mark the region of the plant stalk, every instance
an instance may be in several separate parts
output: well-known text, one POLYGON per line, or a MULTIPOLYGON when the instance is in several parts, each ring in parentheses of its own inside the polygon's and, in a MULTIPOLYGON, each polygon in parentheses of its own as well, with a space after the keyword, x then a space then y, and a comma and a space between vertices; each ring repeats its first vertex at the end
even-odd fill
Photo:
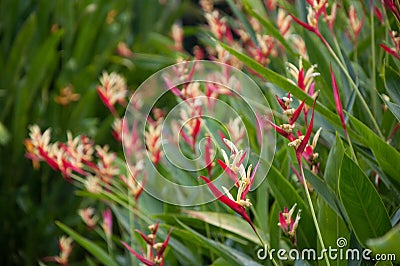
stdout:
MULTIPOLYGON (((322 236, 317 219, 314 208, 309 191, 307 185, 307 181, 306 181, 302 165, 301 157, 300 159, 298 159, 299 166, 302 178, 303 178, 303 184, 306 194, 307 200, 311 210, 311 212, 315 227, 316 227, 317 234, 321 247, 324 250, 326 250, 324 242, 322 236)), ((330 266, 330 263, 326 252, 324 252, 324 258, 327 265, 328 266, 330 266)))

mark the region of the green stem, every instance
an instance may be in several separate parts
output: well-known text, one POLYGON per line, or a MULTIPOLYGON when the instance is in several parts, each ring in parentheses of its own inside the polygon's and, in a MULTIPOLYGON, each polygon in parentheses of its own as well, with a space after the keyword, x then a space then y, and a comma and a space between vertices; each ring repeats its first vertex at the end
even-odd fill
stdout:
POLYGON ((374 22, 374 14, 373 5, 371 5, 370 17, 371 31, 371 49, 372 67, 371 71, 372 77, 372 85, 371 90, 372 104, 372 108, 374 112, 375 118, 377 114, 377 102, 376 83, 376 70, 375 72, 376 67, 375 48, 375 41, 374 22))
MULTIPOLYGON (((257 230, 254 229, 254 231, 256 234, 258 238, 259 239, 262 246, 263 247, 264 247, 269 256, 270 251, 269 253, 269 251, 268 247, 265 243, 260 235, 257 231, 257 230)), ((270 257, 272 262, 275 266, 278 266, 277 262, 275 260, 272 255, 272 253, 270 257)))
MULTIPOLYGON (((303 185, 305 190, 308 203, 310 207, 311 212, 315 227, 316 227, 317 234, 322 250, 326 250, 322 236, 317 219, 314 208, 309 191, 307 185, 307 181, 306 181, 302 165, 301 156, 298 160, 300 170, 303 181, 303 185)), ((330 263, 326 252, 324 252, 324 258, 326 262, 327 265, 330 266, 330 263)))
MULTIPOLYGON (((130 246, 133 247, 134 245, 134 213, 130 211, 129 212, 129 228, 130 242, 130 246)), ((134 198, 130 195, 130 191, 131 190, 127 189, 127 193, 129 209, 130 210, 135 207, 134 206, 132 203, 132 199, 134 198)), ((136 260, 134 255, 130 253, 131 265, 135 265, 136 260)))
POLYGON ((351 154, 353 159, 356 163, 358 166, 358 161, 353 147, 352 144, 352 143, 348 134, 347 131, 345 133, 347 141, 349 145, 351 154))

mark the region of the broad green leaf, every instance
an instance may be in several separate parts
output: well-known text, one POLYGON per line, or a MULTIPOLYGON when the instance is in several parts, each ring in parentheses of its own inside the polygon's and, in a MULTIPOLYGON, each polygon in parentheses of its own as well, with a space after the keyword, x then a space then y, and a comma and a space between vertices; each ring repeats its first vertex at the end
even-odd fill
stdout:
POLYGON ((331 148, 327 159, 324 175, 325 180, 328 186, 337 194, 337 190, 339 173, 341 165, 345 151, 341 138, 339 136, 337 132, 335 142, 331 148))
POLYGON ((269 225, 270 223, 269 230, 269 234, 270 244, 271 248, 275 248, 276 249, 280 248, 279 245, 281 233, 280 232, 281 228, 278 226, 279 218, 278 219, 280 210, 278 202, 275 200, 270 210, 269 225))
MULTIPOLYGON (((319 201, 318 222, 321 232, 322 237, 324 241, 325 247, 337 247, 337 239, 342 238, 349 239, 350 237, 349 231, 341 217, 337 215, 337 213, 325 202, 320 199, 319 201)), ((331 260, 331 265, 347 265, 346 261, 340 260, 342 261, 331 260)), ((320 244, 318 249, 321 250, 320 244)))
POLYGON ((256 244, 260 244, 260 241, 248 223, 239 217, 229 214, 213 212, 194 211, 188 210, 184 212, 190 217, 198 219, 210 224, 221 228, 228 231, 239 235, 246 239, 251 241, 256 244))
POLYGON ((368 239, 383 236, 391 227, 390 220, 384 205, 380 196, 372 183, 357 165, 350 158, 345 155, 341 166, 339 180, 339 193, 341 200, 350 222, 352 228, 359 242, 364 246, 365 246, 368 239))
POLYGON ((339 215, 341 215, 341 213, 337 205, 338 205, 336 196, 332 190, 327 186, 326 182, 313 174, 310 170, 306 169, 305 169, 304 173, 305 173, 306 180, 310 183, 315 190, 334 211, 339 215))
POLYGON ((117 262, 112 258, 100 247, 96 244, 90 240, 80 235, 72 229, 62 223, 58 221, 56 221, 57 226, 59 227, 80 245, 84 248, 95 257, 102 263, 105 265, 116 266, 118 266, 117 262))
POLYGON ((257 204, 255 206, 255 211, 257 214, 257 224, 260 229, 264 232, 268 232, 268 228, 270 228, 269 219, 269 201, 270 195, 268 192, 268 187, 267 183, 264 178, 264 180, 256 190, 255 192, 256 196, 256 200, 257 204))
MULTIPOLYGON (((284 178, 274 166, 271 166, 270 170, 267 177, 267 181, 272 192, 276 199, 279 206, 280 211, 283 211, 284 207, 286 207, 289 209, 297 202, 297 210, 301 209, 301 220, 300 225, 297 230, 297 243, 299 248, 316 247, 316 237, 314 225, 308 207, 298 193, 288 181, 286 178, 284 178)), ((278 223, 278 217, 276 217, 277 221, 278 223)), ((274 226, 273 224, 270 226, 274 226)))
POLYGON ((396 258, 396 262, 400 262, 400 247, 399 249, 400 241, 400 224, 398 224, 398 225, 394 227, 382 237, 367 240, 367 246, 372 250, 374 254, 384 254, 388 255, 390 254, 394 254, 396 258))
POLYGON ((398 151, 376 135, 373 131, 357 119, 354 117, 349 115, 352 124, 354 128, 358 133, 363 141, 363 145, 371 149, 378 163, 384 172, 391 176, 392 179, 399 183, 400 183, 400 154, 398 151), (388 160, 388 156, 390 156, 390 160, 388 160))
POLYGON ((400 105, 390 102, 385 100, 385 102, 389 109, 397 119, 399 122, 400 120, 400 105))

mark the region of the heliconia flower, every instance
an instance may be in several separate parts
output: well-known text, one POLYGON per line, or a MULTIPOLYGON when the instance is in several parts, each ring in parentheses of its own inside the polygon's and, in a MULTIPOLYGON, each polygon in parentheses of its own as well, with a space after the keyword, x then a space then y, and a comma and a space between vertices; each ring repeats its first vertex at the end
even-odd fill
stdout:
POLYGON ((332 82, 332 85, 334 97, 336 108, 336 110, 340 118, 342 126, 344 130, 346 135, 348 134, 346 127, 346 123, 345 121, 343 109, 340 97, 339 89, 338 88, 335 77, 332 67, 332 65, 330 65, 330 69, 332 82))
POLYGON ((98 220, 97 216, 95 214, 94 216, 95 210, 95 209, 91 207, 87 207, 89 208, 80 209, 78 212, 79 215, 87 226, 88 226, 89 229, 93 229, 95 227, 98 220))
POLYGON ((187 144, 189 144, 193 151, 196 152, 195 146, 197 138, 201 130, 201 119, 203 107, 201 101, 196 100, 192 104, 188 104, 186 109, 181 109, 180 116, 180 122, 183 126, 180 130, 179 134, 180 134, 187 144))
POLYGON ((124 174, 119 176, 121 180, 125 183, 130 191, 134 197, 136 203, 137 203, 139 198, 142 193, 143 192, 146 181, 146 176, 144 172, 140 182, 136 177, 142 169, 138 169, 138 168, 142 167, 143 161, 139 161, 138 163, 133 170, 131 169, 132 173, 129 173, 127 178, 124 174))
POLYGON ((312 112, 311 119, 309 124, 305 135, 298 138, 300 141, 299 145, 296 145, 295 149, 296 153, 296 156, 299 162, 300 162, 305 148, 308 143, 309 140, 312 132, 314 119, 315 107, 316 102, 319 95, 320 94, 316 94, 312 108, 312 112))
POLYGON ((392 41, 394 45, 392 48, 387 45, 381 43, 380 45, 384 50, 384 51, 393 56, 399 60, 400 60, 400 38, 397 32, 393 31, 391 31, 390 34, 392 41))
POLYGON ((224 195, 208 178, 204 176, 200 176, 207 184, 207 185, 215 197, 220 201, 226 205, 241 216, 244 220, 246 220, 253 229, 255 231, 256 231, 255 227, 247 213, 245 207, 236 202, 234 199, 224 195))
POLYGON ((112 152, 109 152, 109 147, 110 146, 106 145, 102 147, 101 146, 97 146, 95 147, 96 153, 100 160, 98 162, 95 169, 96 174, 103 182, 108 183, 109 183, 111 178, 115 176, 119 175, 120 171, 119 169, 114 163, 116 156, 116 154, 112 152))
POLYGON ((324 19, 328 24, 329 28, 333 34, 333 29, 334 23, 336 19, 337 11, 337 3, 333 3, 331 10, 331 11, 330 15, 326 14, 325 16, 324 14, 324 19))
POLYGON ((354 42, 357 42, 358 37, 363 25, 364 19, 358 19, 357 16, 355 7, 352 4, 349 9, 349 15, 348 13, 349 19, 349 23, 353 33, 354 42))
POLYGON ((125 104, 128 92, 126 82, 124 78, 115 72, 112 72, 109 74, 104 71, 100 79, 101 85, 96 87, 100 98, 106 106, 111 112, 114 116, 118 116, 115 109, 114 105, 117 103, 121 104, 125 104))
POLYGON ((269 64, 270 60, 269 57, 271 56, 275 57, 278 53, 276 42, 274 38, 272 36, 264 34, 258 34, 257 32, 256 37, 258 42, 258 46, 250 40, 248 42, 246 46, 246 49, 250 56, 253 57, 256 61, 265 66, 269 64))
POLYGON ((73 242, 72 238, 64 236, 61 236, 58 243, 59 243, 60 255, 58 256, 52 256, 43 258, 42 260, 46 262, 55 262, 59 264, 64 266, 68 266, 68 261, 73 248, 72 244, 73 242))
POLYGON ((301 36, 294 34, 292 34, 288 36, 288 40, 292 45, 293 47, 299 54, 301 56, 307 60, 308 60, 309 56, 308 58, 307 48, 304 40, 301 36))
POLYGON ((396 16, 398 22, 399 20, 400 22, 400 7, 398 1, 394 0, 383 0, 383 2, 386 8, 390 9, 392 13, 396 16))
POLYGON ((123 127, 122 129, 123 124, 123 120, 119 118, 115 118, 113 123, 112 126, 112 134, 115 139, 119 142, 123 141, 122 140, 122 135, 123 127))
POLYGON ((237 146, 240 146, 242 142, 246 132, 244 131, 246 130, 240 117, 239 116, 234 119, 230 119, 227 125, 227 127, 228 131, 233 143, 236 143, 237 146))
POLYGON ((220 18, 220 13, 216 10, 211 11, 213 12, 206 12, 205 17, 209 26, 211 31, 217 39, 221 40, 225 39, 228 43, 232 43, 233 41, 233 36, 230 28, 228 24, 227 23, 225 18, 220 18))
POLYGON ((211 176, 211 172, 215 164, 212 159, 213 159, 212 156, 214 156, 215 152, 213 148, 213 144, 212 139, 210 136, 206 136, 204 152, 204 159, 205 165, 207 169, 208 175, 211 176))
POLYGON ((319 154, 314 152, 320 135, 322 128, 319 128, 317 132, 315 134, 311 145, 307 144, 303 153, 303 156, 306 160, 307 161, 311 163, 316 159, 318 158, 319 154))
POLYGON ((205 55, 204 51, 200 46, 196 45, 193 47, 193 51, 194 59, 197 60, 203 60, 205 59, 205 55))
POLYGON ((244 167, 242 163, 246 156, 246 151, 240 150, 229 140, 225 138, 223 138, 223 140, 226 146, 230 149, 231 154, 230 158, 222 148, 221 150, 224 160, 224 162, 219 159, 217 161, 218 163, 232 180, 236 182, 237 182, 237 174, 239 173, 240 169, 244 170, 244 167))
POLYGON ((319 19, 322 13, 325 17, 326 15, 326 8, 328 4, 328 0, 319 0, 321 1, 313 0, 307 0, 309 6, 307 7, 308 11, 307 18, 307 23, 302 21, 298 18, 291 14, 290 15, 296 23, 297 23, 303 27, 307 30, 313 33, 323 42, 325 46, 329 46, 328 42, 326 40, 320 32, 318 26, 319 19))
POLYGON ((291 16, 287 15, 287 14, 283 9, 279 9, 278 12, 277 18, 276 19, 276 23, 279 30, 282 36, 286 39, 288 34, 290 33, 290 29, 292 18, 291 20, 291 16))
POLYGON ((279 213, 279 219, 278 226, 281 227, 281 228, 285 235, 287 235, 291 240, 293 244, 296 244, 296 232, 299 224, 300 218, 301 210, 299 210, 296 216, 296 219, 293 219, 293 214, 297 204, 294 204, 292 208, 288 211, 287 207, 284 208, 284 211, 279 213))
POLYGON ((99 178, 95 176, 90 175, 88 176, 87 176, 84 182, 84 185, 86 189, 90 192, 94 194, 98 194, 102 192, 102 186, 101 186, 99 178))
POLYGON ((129 58, 133 56, 133 52, 132 51, 127 45, 125 42, 119 42, 117 46, 117 48, 116 53, 121 56, 129 58))
POLYGON ((143 256, 134 250, 126 243, 122 241, 121 242, 128 250, 131 253, 141 262, 149 266, 164 266, 164 254, 169 242, 171 233, 172 233, 172 228, 169 232, 166 239, 161 243, 156 243, 155 241, 156 233, 158 228, 158 224, 149 226, 151 232, 149 235, 145 235, 144 233, 139 230, 134 231, 138 232, 147 244, 147 252, 143 252, 143 256))
POLYGON ((374 13, 375 15, 381 23, 382 24, 384 24, 384 20, 382 12, 377 6, 374 6, 374 13))
POLYGON ((294 81, 290 79, 287 79, 291 82, 295 85, 296 85, 302 90, 308 94, 311 86, 314 82, 314 78, 320 75, 320 73, 315 71, 317 65, 313 65, 306 71, 302 63, 302 57, 300 57, 299 61, 299 65, 298 69, 294 64, 288 62, 287 64, 289 73, 294 79, 294 81))
POLYGON ((200 0, 199 3, 203 11, 208 12, 212 12, 214 9, 213 0, 200 0))
POLYGON ((384 48, 384 51, 393 56, 397 59, 400 60, 400 54, 393 49, 386 45, 381 43, 380 45, 383 50, 384 48))
POLYGON ((162 123, 163 119, 160 119, 152 123, 147 123, 149 124, 145 135, 145 140, 147 149, 150 154, 151 159, 154 164, 158 164, 161 158, 162 153, 161 148, 161 139, 162 123))
POLYGON ((264 2, 265 6, 269 9, 268 10, 272 11, 276 9, 277 5, 277 0, 264 0, 264 2))
POLYGON ((139 161, 144 158, 146 151, 142 144, 141 139, 138 132, 138 122, 137 120, 133 121, 131 128, 129 128, 129 124, 124 118, 122 121, 123 140, 123 144, 125 148, 124 150, 126 155, 127 160, 130 161, 133 156, 134 161, 139 161))
POLYGON ((63 106, 68 106, 71 102, 75 102, 79 100, 80 99, 80 95, 76 93, 74 93, 72 84, 67 86, 61 89, 60 94, 60 95, 54 97, 55 102, 63 106))
POLYGON ((87 173, 81 169, 83 166, 83 161, 87 155, 82 142, 78 137, 73 140, 70 134, 68 134, 68 143, 50 143, 50 129, 46 130, 42 135, 39 126, 35 125, 30 127, 30 139, 25 140, 25 144, 27 151, 26 156, 33 161, 35 167, 38 167, 38 161, 45 161, 54 171, 60 171, 66 180, 70 180, 71 173, 74 172, 84 175, 87 173))
POLYGON ((182 28, 181 26, 177 24, 173 24, 171 31, 171 35, 173 40, 174 40, 174 46, 175 50, 180 51, 184 50, 183 49, 183 37, 184 33, 182 28))
MULTIPOLYGON (((39 164, 40 161, 45 160, 41 154, 42 153, 46 154, 49 149, 49 146, 51 134, 51 129, 46 129, 43 135, 38 125, 32 125, 28 127, 30 132, 29 135, 29 139, 26 139, 24 143, 26 148, 26 152, 25 156, 29 159, 31 159, 35 169, 38 169, 40 165, 39 164)), ((55 162, 50 166, 57 169, 57 165, 55 162)))
POLYGON ((110 209, 111 208, 107 208, 106 210, 102 212, 102 216, 103 220, 102 223, 102 227, 104 231, 107 238, 111 238, 112 234, 112 228, 113 224, 112 213, 110 209))

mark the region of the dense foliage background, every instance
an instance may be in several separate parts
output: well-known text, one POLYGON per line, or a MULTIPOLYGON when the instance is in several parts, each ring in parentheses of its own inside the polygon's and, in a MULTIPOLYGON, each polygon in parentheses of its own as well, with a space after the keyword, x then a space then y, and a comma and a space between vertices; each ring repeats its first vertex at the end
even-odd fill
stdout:
MULTIPOLYGON (((400 140, 399 136, 400 102, 400 40, 398 36, 400 14, 399 1, 377 1, 265 1, 113 0, 73 0, 69 1, 23 0, 0 0, 0 222, 1 265, 36 265, 46 257, 59 253, 57 242, 60 235, 67 234, 75 241, 69 261, 71 265, 117 264, 137 265, 139 256, 127 252, 129 246, 138 252, 146 247, 146 239, 133 230, 138 229, 147 235, 149 224, 161 222, 156 239, 164 241, 173 227, 165 259, 167 265, 184 264, 240 265, 245 262, 253 265, 273 263, 258 260, 255 253, 263 241, 273 248, 321 248, 321 244, 335 246, 338 236, 348 239, 347 248, 363 249, 370 248, 376 253, 394 253, 399 263, 400 226, 400 140), (99 95, 100 78, 106 73, 116 72, 125 79, 129 93, 134 92, 143 81, 158 70, 175 63, 193 59, 205 59, 225 63, 241 69, 256 81, 272 108, 272 113, 261 114, 266 127, 278 131, 275 157, 264 183, 247 195, 253 205, 247 211, 219 201, 199 207, 187 208, 165 204, 142 192, 137 202, 132 195, 125 193, 128 185, 116 177, 102 193, 87 192, 85 178, 74 172, 70 180, 45 164, 26 158, 33 149, 29 140, 29 126, 35 124, 43 131, 51 127, 51 142, 67 143, 67 131, 74 136, 86 135, 97 145, 106 146, 117 155, 114 163, 122 173, 126 173, 122 148, 112 129, 116 117, 124 115, 125 105, 116 105, 114 114, 99 95), (294 142, 300 136, 283 134, 281 125, 286 123, 284 97, 290 98, 292 94, 293 108, 302 107, 302 100, 307 105, 298 118, 297 127, 305 136, 308 129, 313 132, 305 151, 299 151, 294 142), (114 225, 110 239, 104 226, 87 227, 78 214, 78 210, 93 205, 100 220, 107 220, 102 212, 111 208, 114 225), (301 217, 293 232, 284 227, 280 219, 295 203, 297 207, 292 218, 301 208, 301 217), (317 146, 312 142, 319 127, 323 128, 317 146), (322 240, 316 237, 318 229, 322 234, 322 240)), ((192 173, 178 172, 188 178, 206 175, 210 178, 228 170, 215 161, 214 169, 192 173)), ((255 124, 245 121, 250 137, 249 147, 240 147, 257 153, 258 145, 255 124)), ((171 94, 163 107, 168 111, 181 99, 171 94)), ((221 93, 221 99, 233 107, 239 106, 235 98, 221 93)), ((175 174, 162 159, 157 169, 175 174)), ((183 141, 184 151, 189 155, 192 147, 183 141)), ((223 161, 223 153, 220 146, 216 156, 223 161)), ((152 117, 156 129, 158 116, 156 112, 152 117)), ((247 113, 239 111, 239 115, 245 120, 247 113)), ((358 265, 373 262, 357 261, 358 265)), ((287 219, 292 228, 294 220, 287 219)), ((207 88, 200 87, 202 94, 207 88)))

